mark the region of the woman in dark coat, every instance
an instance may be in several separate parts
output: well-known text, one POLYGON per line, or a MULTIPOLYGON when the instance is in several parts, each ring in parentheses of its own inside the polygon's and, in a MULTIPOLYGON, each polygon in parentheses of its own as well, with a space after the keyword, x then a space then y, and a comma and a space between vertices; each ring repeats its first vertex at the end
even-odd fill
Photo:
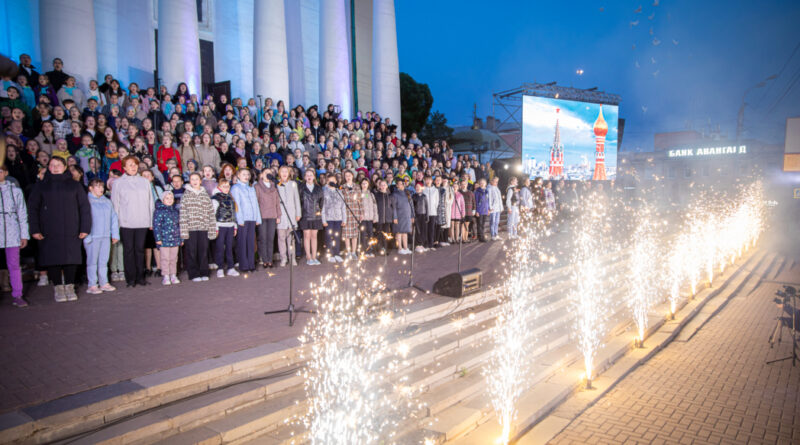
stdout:
POLYGON ((81 243, 92 229, 91 209, 86 192, 80 183, 76 182, 67 171, 66 161, 58 157, 53 157, 48 164, 48 169, 42 181, 34 185, 28 201, 30 232, 39 243, 39 265, 47 269, 49 278, 55 286, 55 301, 60 302, 78 300, 74 287, 77 268, 82 262, 81 243))

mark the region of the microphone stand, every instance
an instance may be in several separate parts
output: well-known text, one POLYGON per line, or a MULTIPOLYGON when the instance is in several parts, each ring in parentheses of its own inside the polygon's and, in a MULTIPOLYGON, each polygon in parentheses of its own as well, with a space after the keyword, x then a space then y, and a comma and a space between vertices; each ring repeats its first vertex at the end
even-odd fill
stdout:
POLYGON ((292 239, 287 249, 287 255, 289 258, 289 285, 288 289, 289 295, 289 304, 287 309, 268 311, 264 312, 265 315, 280 313, 289 313, 289 326, 292 327, 295 319, 295 313, 303 313, 314 314, 317 312, 301 308, 296 309, 293 303, 293 267, 295 260, 294 245, 298 238, 296 230, 296 223, 289 214, 284 202, 279 191, 278 190, 278 195, 281 206, 288 219, 289 217, 291 239, 292 239))

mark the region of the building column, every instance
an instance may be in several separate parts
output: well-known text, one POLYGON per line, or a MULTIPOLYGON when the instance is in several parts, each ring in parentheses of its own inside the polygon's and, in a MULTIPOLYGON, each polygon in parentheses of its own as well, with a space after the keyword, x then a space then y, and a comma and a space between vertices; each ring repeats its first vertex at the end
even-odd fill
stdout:
POLYGON ((118 79, 119 74, 118 53, 119 55, 118 34, 118 13, 117 0, 94 0, 95 31, 97 42, 98 71, 96 74, 99 85, 103 83, 103 79, 106 74, 110 74, 118 79))
POLYGON ((126 89, 131 82, 136 82, 141 89, 155 85, 154 74, 156 61, 155 50, 156 43, 154 38, 155 26, 153 22, 153 1, 136 2, 130 1, 119 1, 117 6, 118 16, 124 18, 117 21, 117 38, 119 57, 125 62, 119 64, 118 71, 115 75, 126 89), (135 39, 130 36, 137 36, 135 39))
POLYGON ((254 86, 256 95, 262 95, 264 99, 271 97, 275 105, 282 99, 287 111, 293 104, 289 104, 289 74, 284 0, 255 0, 254 15, 254 65, 254 86))
POLYGON ((52 69, 52 60, 57 57, 64 61, 63 71, 75 77, 79 87, 84 90, 88 89, 89 80, 96 78, 98 65, 94 13, 92 0, 41 0, 39 7, 41 48, 42 52, 42 73, 52 69))
POLYGON ((341 116, 348 119, 353 118, 352 102, 351 61, 348 40, 349 32, 345 0, 328 0, 322 2, 320 13, 320 66, 319 70, 320 100, 320 113, 324 112, 328 104, 333 104, 341 107, 341 116))
POLYGON ((373 110, 379 113, 382 119, 389 117, 392 124, 397 125, 397 136, 401 136, 401 114, 399 68, 396 25, 394 0, 374 0, 373 8, 372 83, 372 100, 373 110))
POLYGON ((245 106, 249 98, 254 97, 253 76, 254 72, 253 63, 254 51, 253 47, 254 17, 254 0, 239 0, 237 1, 215 1, 214 28, 214 61, 215 79, 218 81, 231 80, 231 96, 241 98, 245 106))
POLYGON ((197 5, 195 0, 158 0, 158 64, 159 76, 171 95, 180 83, 185 81, 191 94, 202 94, 200 55, 197 15, 197 5))

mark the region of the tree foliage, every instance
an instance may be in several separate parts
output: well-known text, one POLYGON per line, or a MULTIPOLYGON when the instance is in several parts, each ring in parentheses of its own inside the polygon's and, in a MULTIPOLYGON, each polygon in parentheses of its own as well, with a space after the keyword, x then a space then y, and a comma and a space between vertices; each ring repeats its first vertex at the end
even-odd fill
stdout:
POLYGON ((449 127, 447 124, 447 119, 444 114, 437 110, 430 114, 428 119, 420 134, 421 139, 426 142, 431 142, 437 140, 449 140, 454 132, 453 128, 449 127))
POLYGON ((400 79, 401 101, 402 108, 401 117, 402 128, 409 136, 413 132, 419 133, 426 124, 433 102, 433 97, 427 84, 416 82, 411 76, 406 73, 400 73, 400 79))

